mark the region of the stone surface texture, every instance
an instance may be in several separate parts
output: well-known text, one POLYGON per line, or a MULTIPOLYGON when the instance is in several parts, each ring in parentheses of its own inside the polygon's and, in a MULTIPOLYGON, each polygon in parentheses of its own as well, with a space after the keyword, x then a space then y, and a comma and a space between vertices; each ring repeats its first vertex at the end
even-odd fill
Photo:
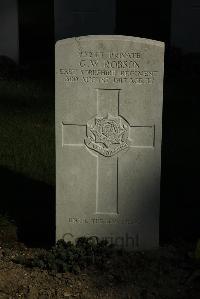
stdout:
POLYGON ((56 239, 64 238, 72 241, 81 236, 97 236, 101 239, 106 239, 117 246, 137 250, 155 248, 159 245, 159 209, 161 153, 162 117, 163 85, 164 59, 164 43, 141 38, 122 36, 84 36, 86 37, 71 38, 59 41, 56 45, 56 208, 56 239))

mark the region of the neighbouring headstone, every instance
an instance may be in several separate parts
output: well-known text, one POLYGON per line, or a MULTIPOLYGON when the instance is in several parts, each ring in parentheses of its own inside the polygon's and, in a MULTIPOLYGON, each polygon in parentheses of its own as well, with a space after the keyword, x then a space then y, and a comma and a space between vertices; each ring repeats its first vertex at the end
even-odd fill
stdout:
POLYGON ((171 46, 172 46, 181 50, 183 54, 194 53, 200 53, 200 34, 198 34, 200 26, 200 0, 172 0, 171 17, 171 46))
POLYGON ((56 215, 56 239, 74 240, 81 236, 96 236, 102 239, 106 239, 117 246, 129 249, 145 249, 158 247, 159 241, 159 211, 162 117, 164 53, 164 43, 141 38, 121 36, 85 36, 87 37, 71 38, 59 41, 56 45, 56 185, 57 192, 56 215))
POLYGON ((99 1, 89 0, 54 0, 55 31, 55 39, 58 40, 63 38, 83 35, 92 34, 112 34, 115 32, 116 22, 116 0, 103 0, 99 1))
POLYGON ((19 32, 18 27, 19 29, 18 18, 18 11, 17 0, 1 0, 0 3, 0 56, 6 56, 12 59, 16 62, 18 62, 19 58, 19 32))

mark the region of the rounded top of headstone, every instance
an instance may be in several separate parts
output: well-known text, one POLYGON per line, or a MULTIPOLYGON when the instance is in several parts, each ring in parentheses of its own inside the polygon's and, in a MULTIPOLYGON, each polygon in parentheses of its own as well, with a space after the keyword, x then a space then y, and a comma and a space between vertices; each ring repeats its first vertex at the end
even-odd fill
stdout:
POLYGON ((130 36, 118 35, 87 35, 89 36, 84 36, 68 38, 60 40, 56 42, 56 46, 57 46, 70 42, 75 39, 76 41, 87 40, 102 40, 106 41, 107 40, 111 41, 112 40, 117 40, 126 42, 131 42, 142 43, 154 46, 163 47, 164 49, 165 43, 160 41, 143 38, 130 36))

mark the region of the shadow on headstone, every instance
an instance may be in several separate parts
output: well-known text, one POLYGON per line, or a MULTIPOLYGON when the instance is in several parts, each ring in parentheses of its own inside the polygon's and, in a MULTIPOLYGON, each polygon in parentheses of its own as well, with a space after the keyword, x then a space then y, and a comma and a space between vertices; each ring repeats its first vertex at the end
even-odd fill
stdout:
POLYGON ((0 212, 9 216, 16 222, 17 230, 18 240, 30 246, 45 247, 49 247, 53 245, 55 241, 54 233, 55 227, 55 211, 54 204, 55 192, 54 187, 42 182, 37 181, 26 177, 20 174, 11 171, 2 167, 0 169, 1 191, 1 197, 0 212))

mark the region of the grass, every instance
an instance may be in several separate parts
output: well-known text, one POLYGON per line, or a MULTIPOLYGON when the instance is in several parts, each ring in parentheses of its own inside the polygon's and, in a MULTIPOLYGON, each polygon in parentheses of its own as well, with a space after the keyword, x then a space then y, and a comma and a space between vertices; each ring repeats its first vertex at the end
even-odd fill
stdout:
POLYGON ((17 241, 17 228, 13 220, 9 217, 6 215, 1 215, 0 213, 0 248, 2 244, 11 244, 16 241, 17 241))
POLYGON ((34 179, 54 185, 55 183, 55 171, 54 118, 54 87, 49 85, 47 82, 36 80, 14 80, 4 79, 0 81, 0 134, 1 138, 0 155, 0 166, 34 179))
POLYGON ((12 224, 12 220, 11 219, 10 220, 8 216, 4 215, 0 215, 0 230, 5 229, 3 228, 7 227, 12 224))

